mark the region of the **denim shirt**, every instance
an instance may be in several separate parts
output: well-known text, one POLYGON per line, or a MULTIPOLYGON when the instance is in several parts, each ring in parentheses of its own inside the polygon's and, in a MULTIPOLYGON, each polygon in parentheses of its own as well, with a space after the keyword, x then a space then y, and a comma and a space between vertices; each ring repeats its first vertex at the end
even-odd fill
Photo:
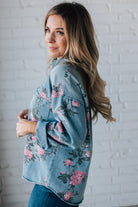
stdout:
POLYGON ((36 134, 30 134, 26 135, 26 144, 24 149, 23 178, 31 182, 45 186, 54 192, 62 200, 71 205, 78 205, 84 200, 84 193, 87 181, 88 173, 92 155, 92 128, 91 111, 89 107, 88 100, 83 85, 82 77, 76 67, 68 63, 65 59, 53 59, 51 70, 48 76, 36 90, 32 99, 29 110, 28 119, 37 122, 36 134))

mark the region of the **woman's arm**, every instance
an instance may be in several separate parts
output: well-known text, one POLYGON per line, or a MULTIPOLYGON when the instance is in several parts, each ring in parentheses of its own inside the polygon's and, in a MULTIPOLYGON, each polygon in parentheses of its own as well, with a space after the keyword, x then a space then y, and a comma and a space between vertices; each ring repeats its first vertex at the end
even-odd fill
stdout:
POLYGON ((65 145, 74 148, 82 145, 87 135, 87 134, 86 111, 82 95, 79 87, 76 83, 73 77, 69 74, 64 74, 68 72, 63 68, 59 66, 56 71, 51 72, 50 77, 51 83, 50 83, 52 91, 51 101, 51 105, 53 116, 53 120, 38 120, 37 124, 36 135, 40 143, 43 148, 48 148, 52 142, 59 144, 65 145))

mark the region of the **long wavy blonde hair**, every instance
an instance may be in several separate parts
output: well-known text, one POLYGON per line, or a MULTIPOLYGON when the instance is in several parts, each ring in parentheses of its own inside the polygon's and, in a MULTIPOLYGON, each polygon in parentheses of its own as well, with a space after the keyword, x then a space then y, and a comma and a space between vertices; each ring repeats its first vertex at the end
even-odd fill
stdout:
POLYGON ((61 3, 57 5, 50 9, 45 18, 44 25, 44 32, 47 23, 48 17, 52 15, 60 15, 63 19, 65 23, 65 33, 67 41, 67 47, 63 57, 69 56, 69 63, 77 65, 77 68, 82 76, 83 81, 85 90, 87 94, 89 105, 93 112, 93 119, 97 118, 98 112, 108 121, 115 121, 115 118, 112 117, 111 106, 109 98, 105 96, 105 91, 106 81, 102 80, 97 70, 97 64, 99 57, 99 53, 95 41, 96 36, 93 25, 90 15, 84 6, 78 3, 75 2, 71 3, 61 3))

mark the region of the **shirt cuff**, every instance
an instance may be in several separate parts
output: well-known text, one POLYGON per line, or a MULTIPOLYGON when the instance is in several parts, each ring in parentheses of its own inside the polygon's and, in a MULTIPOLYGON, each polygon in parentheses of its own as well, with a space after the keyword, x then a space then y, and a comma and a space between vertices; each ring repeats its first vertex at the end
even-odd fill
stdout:
POLYGON ((47 125, 49 122, 40 120, 37 122, 36 134, 37 138, 40 143, 40 144, 43 149, 47 149, 48 148, 48 144, 47 131, 46 129, 47 125))

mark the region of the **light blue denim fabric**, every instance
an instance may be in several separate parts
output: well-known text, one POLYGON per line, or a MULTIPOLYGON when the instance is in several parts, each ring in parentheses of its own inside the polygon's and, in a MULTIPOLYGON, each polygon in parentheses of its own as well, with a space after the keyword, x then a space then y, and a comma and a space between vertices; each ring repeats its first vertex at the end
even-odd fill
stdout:
POLYGON ((76 67, 68 63, 66 59, 60 58, 62 59, 54 59, 51 70, 48 76, 36 90, 31 102, 29 110, 29 120, 36 121, 37 123, 37 127, 36 134, 30 134, 26 136, 26 143, 24 151, 23 178, 31 182, 46 186, 48 188, 54 192, 60 199, 70 205, 78 205, 83 201, 85 188, 86 186, 88 173, 92 155, 92 128, 91 111, 89 107, 87 97, 83 86, 83 82, 80 73, 76 67))

